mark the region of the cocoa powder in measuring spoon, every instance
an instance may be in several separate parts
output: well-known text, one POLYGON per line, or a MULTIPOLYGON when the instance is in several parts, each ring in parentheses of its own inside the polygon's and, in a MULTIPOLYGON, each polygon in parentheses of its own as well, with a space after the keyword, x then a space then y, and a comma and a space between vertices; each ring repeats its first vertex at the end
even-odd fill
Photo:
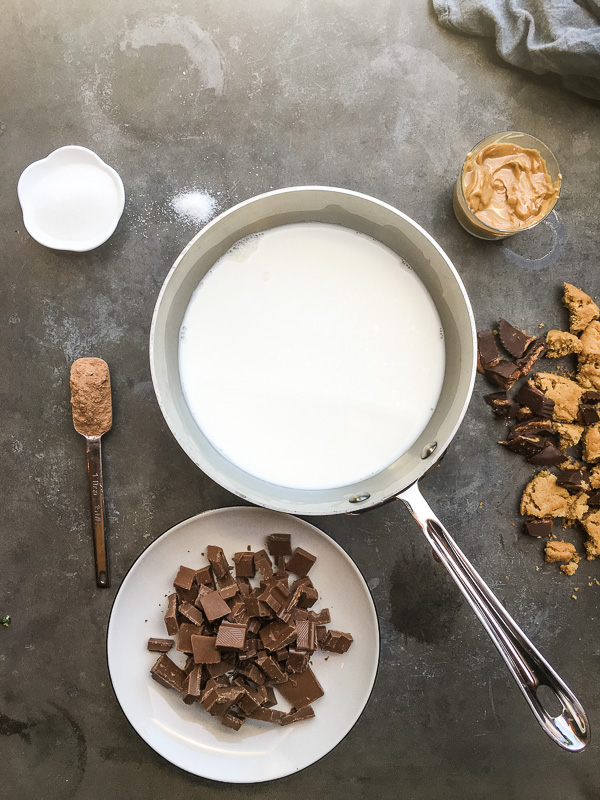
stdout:
POLYGON ((80 358, 74 362, 71 368, 70 379, 72 413, 75 430, 86 436, 99 436, 108 431, 112 425, 112 408, 110 375, 108 366, 104 360, 97 358, 80 358))

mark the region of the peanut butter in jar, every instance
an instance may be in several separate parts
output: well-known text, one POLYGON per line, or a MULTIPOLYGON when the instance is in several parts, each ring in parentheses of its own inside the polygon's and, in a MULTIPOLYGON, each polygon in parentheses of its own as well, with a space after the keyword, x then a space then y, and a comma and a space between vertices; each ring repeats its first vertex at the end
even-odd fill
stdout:
POLYGON ((529 135, 518 132, 508 132, 489 137, 478 144, 467 156, 455 187, 454 196, 454 210, 460 224, 471 234, 483 239, 500 239, 531 228, 543 220, 554 207, 560 193, 561 177, 555 157, 542 142, 529 135))

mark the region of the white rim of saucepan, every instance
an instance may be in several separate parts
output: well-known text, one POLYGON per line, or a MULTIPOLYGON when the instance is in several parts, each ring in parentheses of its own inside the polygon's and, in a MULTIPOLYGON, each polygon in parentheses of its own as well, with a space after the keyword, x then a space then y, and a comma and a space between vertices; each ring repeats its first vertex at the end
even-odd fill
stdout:
POLYGON ((78 145, 66 145, 53 151, 46 157, 32 163, 22 172, 17 185, 17 193, 22 210, 24 226, 30 235, 39 243, 51 249, 78 252, 86 252, 94 249, 107 241, 114 232, 124 211, 125 201, 125 191, 123 182, 117 171, 105 162, 93 151, 88 148, 78 145), (44 164, 50 164, 56 154, 65 152, 84 153, 91 158, 99 168, 111 177, 117 189, 118 195, 118 204, 115 204, 114 224, 95 239, 90 239, 83 242, 75 243, 69 240, 63 240, 49 235, 37 227, 30 214, 28 208, 27 190, 25 188, 26 180, 44 164))
POLYGON ((463 420, 470 402, 475 382, 477 349, 475 320, 469 298, 460 275, 444 251, 431 235, 411 218, 393 206, 369 195, 351 190, 327 186, 309 185, 283 188, 254 196, 224 211, 204 226, 181 251, 165 278, 157 298, 152 319, 149 343, 149 355, 152 381, 158 404, 172 434, 185 453, 202 471, 223 488, 244 500, 262 507, 288 514, 301 516, 342 514, 374 507, 396 496, 416 482, 440 460, 456 434, 463 420), (328 511, 312 511, 304 504, 302 508, 282 504, 275 506, 256 500, 250 492, 243 493, 221 474, 217 476, 207 459, 201 465, 187 452, 161 396, 159 381, 155 372, 154 343, 157 320, 164 295, 175 272, 188 252, 205 232, 219 224, 224 218, 235 213, 243 207, 267 197, 305 191, 318 191, 344 194, 369 201, 394 213, 418 231, 437 251, 449 269, 461 292, 468 313, 473 344, 473 350, 469 384, 461 408, 451 429, 444 442, 438 443, 434 454, 424 462, 421 471, 407 484, 390 492, 386 498, 361 502, 360 506, 335 508, 328 511))

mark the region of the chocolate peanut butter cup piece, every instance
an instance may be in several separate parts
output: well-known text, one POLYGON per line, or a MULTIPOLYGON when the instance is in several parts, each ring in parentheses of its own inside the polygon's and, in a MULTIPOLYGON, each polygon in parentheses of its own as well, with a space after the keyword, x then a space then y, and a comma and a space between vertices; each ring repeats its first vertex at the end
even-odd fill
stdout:
POLYGON ((535 337, 529 336, 502 318, 500 318, 498 327, 499 336, 503 346, 513 357, 518 358, 523 357, 528 347, 535 341, 535 337))
POLYGON ((540 391, 529 379, 519 390, 515 398, 516 401, 532 410, 536 415, 545 418, 551 418, 554 412, 555 402, 540 391))
POLYGON ((552 533, 553 521, 550 517, 549 519, 541 519, 531 520, 524 523, 524 532, 528 535, 535 538, 546 538, 552 533))
POLYGON ((581 399, 583 403, 588 404, 594 405, 600 403, 600 391, 589 390, 589 391, 584 392, 581 399))
POLYGON ((544 437, 533 434, 520 434, 498 443, 518 454, 523 455, 529 458, 543 451, 548 443, 544 437))
POLYGON ((576 469, 564 469, 558 471, 556 474, 556 481, 557 485, 569 489, 579 490, 588 488, 590 484, 590 473, 588 470, 576 469))
POLYGON ((477 364, 478 371, 482 373, 487 369, 496 365, 499 361, 499 354, 494 334, 492 330, 484 330, 477 333, 477 343, 478 347, 477 364))
POLYGON ((551 466, 557 466, 568 460, 564 453, 563 453, 550 442, 546 442, 545 447, 539 452, 529 457, 528 456, 528 461, 533 464, 550 467, 551 466))
POLYGON ((520 376, 520 368, 514 362, 503 360, 494 366, 486 369, 486 374, 500 386, 507 391, 511 388, 520 376))
POLYGON ((593 404, 580 403, 577 418, 577 422, 585 426, 592 425, 600 420, 600 413, 598 407, 593 404))

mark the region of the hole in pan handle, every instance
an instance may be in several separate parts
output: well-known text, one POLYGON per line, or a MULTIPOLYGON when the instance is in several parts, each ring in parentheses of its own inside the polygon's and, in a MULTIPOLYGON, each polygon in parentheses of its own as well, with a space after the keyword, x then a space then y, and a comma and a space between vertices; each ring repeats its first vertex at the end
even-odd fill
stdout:
POLYGON ((575 752, 583 750, 590 741, 590 731, 588 719, 583 708, 573 693, 529 640, 493 594, 460 550, 421 494, 417 482, 398 495, 405 504, 421 528, 428 541, 475 612, 509 669, 540 725, 552 740, 567 751, 575 752), (547 711, 544 702, 550 690, 561 712, 555 717, 547 711), (545 687, 538 698, 538 688, 545 687))

